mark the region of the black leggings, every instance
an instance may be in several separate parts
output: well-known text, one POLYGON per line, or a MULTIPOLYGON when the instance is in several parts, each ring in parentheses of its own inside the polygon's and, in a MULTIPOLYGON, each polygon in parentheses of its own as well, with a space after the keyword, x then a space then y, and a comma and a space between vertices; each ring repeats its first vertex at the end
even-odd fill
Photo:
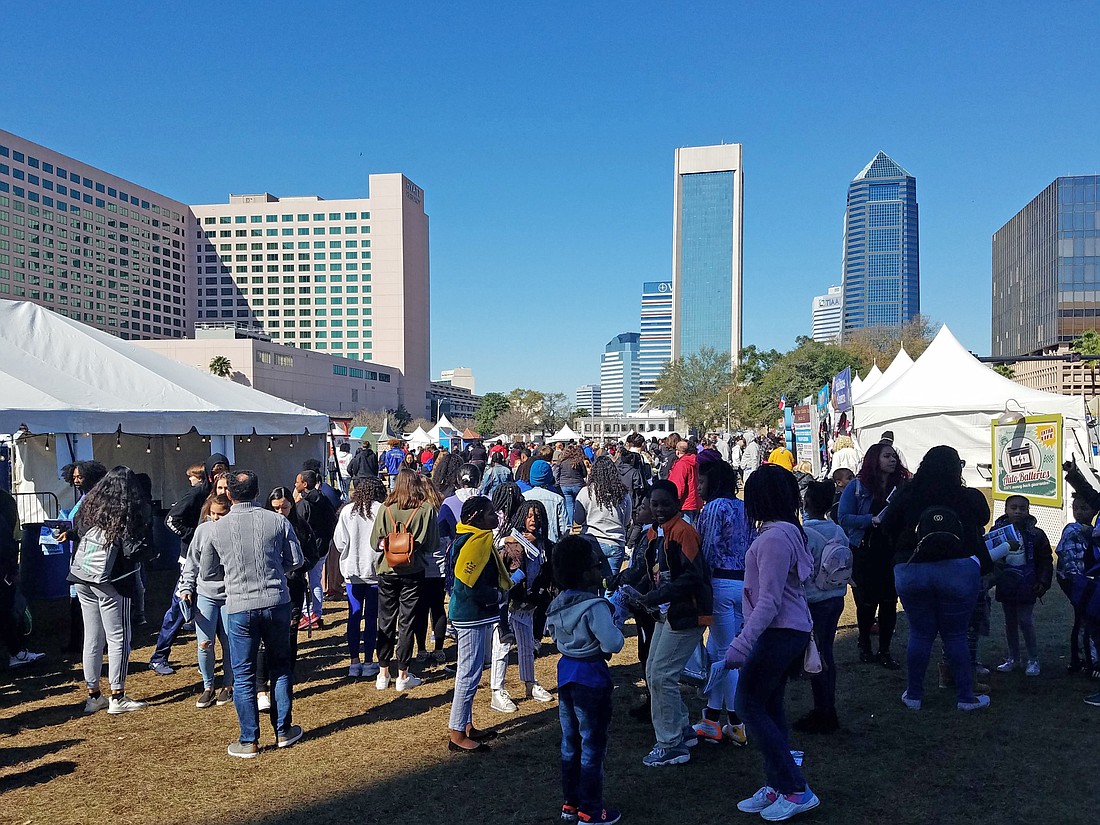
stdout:
MULTIPOLYGON (((288 627, 291 670, 292 674, 297 660, 298 634, 298 625, 302 615, 302 608, 307 587, 306 573, 302 573, 287 578, 287 582, 291 607, 290 622, 288 627)), ((261 643, 257 652, 256 675, 256 692, 270 692, 272 687, 269 683, 269 675, 267 665, 266 647, 261 643)))
POLYGON ((448 618, 444 605, 444 578, 424 578, 421 585, 414 620, 414 635, 418 648, 422 653, 427 651, 426 639, 430 613, 432 631, 434 635, 434 650, 442 651, 448 618))

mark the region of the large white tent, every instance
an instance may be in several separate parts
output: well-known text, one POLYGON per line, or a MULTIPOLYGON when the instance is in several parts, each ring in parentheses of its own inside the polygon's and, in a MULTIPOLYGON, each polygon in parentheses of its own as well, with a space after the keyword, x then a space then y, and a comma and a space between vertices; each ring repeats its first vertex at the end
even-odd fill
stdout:
POLYGON ((990 481, 977 472, 977 465, 991 463, 991 423, 1013 400, 1012 409, 1019 409, 1030 415, 1062 414, 1065 426, 1064 449, 1066 459, 1074 458, 1081 464, 1092 465, 1084 402, 1080 397, 1058 395, 1028 388, 998 374, 980 362, 960 344, 947 327, 943 326, 925 352, 896 380, 856 401, 854 418, 857 440, 862 449, 880 440, 883 431, 894 431, 896 444, 914 471, 927 450, 936 445, 947 444, 955 447, 966 462, 965 479, 970 486, 989 487, 990 481))
POLYGON ((406 440, 411 447, 423 447, 433 442, 426 431, 419 425, 414 431, 406 437, 406 440))
POLYGON ((548 443, 575 441, 580 440, 580 435, 575 432, 567 423, 562 428, 547 439, 548 443))
POLYGON ((868 372, 867 376, 860 381, 858 388, 853 384, 853 400, 855 401, 872 393, 876 384, 881 378, 883 374, 876 362, 868 372))
POLYGON ((860 398, 865 401, 888 387, 902 377, 905 372, 915 363, 902 346, 892 362, 888 367, 868 390, 861 392, 860 398))

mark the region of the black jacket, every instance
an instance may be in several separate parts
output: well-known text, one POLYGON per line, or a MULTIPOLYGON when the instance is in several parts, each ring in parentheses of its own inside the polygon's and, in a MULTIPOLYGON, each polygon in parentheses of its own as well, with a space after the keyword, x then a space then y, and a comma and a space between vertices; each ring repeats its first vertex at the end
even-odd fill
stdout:
POLYGON ((203 482, 188 489, 171 507, 166 518, 166 524, 171 531, 180 537, 183 551, 186 552, 200 519, 202 506, 213 490, 213 467, 219 463, 230 467, 229 459, 224 454, 211 454, 205 462, 205 477, 203 482))
POLYGON ((992 562, 982 537, 990 518, 989 506, 983 494, 972 488, 945 489, 941 494, 927 500, 918 500, 912 484, 902 489, 882 513, 878 529, 895 538, 894 564, 925 561, 919 554, 914 557, 917 541, 917 525, 924 510, 931 506, 943 506, 952 508, 958 516, 966 532, 963 539, 960 557, 978 556, 983 574, 992 571, 992 562))
POLYGON ((351 479, 366 477, 378 477, 378 456, 376 452, 368 446, 364 446, 357 451, 348 466, 348 474, 351 479))
POLYGON ((327 554, 328 546, 333 537, 337 524, 337 513, 327 498, 319 489, 314 489, 304 492, 301 501, 295 504, 299 514, 316 535, 321 545, 321 555, 327 554))

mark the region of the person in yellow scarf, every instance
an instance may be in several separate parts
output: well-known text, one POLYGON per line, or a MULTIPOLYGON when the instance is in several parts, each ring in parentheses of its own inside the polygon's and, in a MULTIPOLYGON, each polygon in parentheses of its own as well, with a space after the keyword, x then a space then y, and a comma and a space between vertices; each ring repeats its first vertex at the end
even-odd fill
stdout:
POLYGON ((455 752, 479 753, 491 750, 486 741, 495 737, 495 732, 475 729, 472 724, 472 703, 482 675, 486 642, 500 616, 500 608, 512 583, 503 561, 493 546, 493 531, 499 522, 491 499, 479 495, 466 500, 462 506, 460 523, 456 527, 457 537, 451 549, 454 583, 449 608, 449 618, 457 630, 458 646, 454 694, 450 716, 448 749, 455 752))

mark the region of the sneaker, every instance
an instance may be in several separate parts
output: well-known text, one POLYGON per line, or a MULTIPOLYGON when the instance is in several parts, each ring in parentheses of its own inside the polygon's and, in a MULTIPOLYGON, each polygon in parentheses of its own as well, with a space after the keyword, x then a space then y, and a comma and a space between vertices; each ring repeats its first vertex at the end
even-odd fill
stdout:
POLYGON ((84 710, 84 714, 92 714, 109 707, 109 700, 107 696, 101 694, 98 696, 88 696, 85 701, 84 710))
POLYGON ((257 704, 259 712, 269 711, 271 707, 271 703, 270 694, 266 693, 257 693, 257 704))
POLYGON ((9 667, 13 668, 35 662, 44 657, 44 653, 38 653, 25 650, 23 650, 11 656, 9 660, 9 667))
POLYGON ((801 793, 780 795, 772 805, 760 812, 761 817, 768 821, 783 821, 819 806, 821 800, 807 787, 805 791, 801 793))
POLYGON ((175 673, 175 669, 170 666, 166 661, 150 661, 149 668, 157 674, 163 676, 171 675, 175 673))
POLYGON ((913 699, 909 698, 907 690, 901 695, 901 699, 908 709, 916 711, 922 708, 922 699, 913 699))
POLYGON ((380 671, 380 666, 374 662, 370 662, 362 664, 361 677, 366 678, 376 678, 380 671))
POLYGON ((880 652, 877 658, 880 665, 886 669, 891 670, 899 670, 901 666, 897 661, 893 659, 889 652, 880 652))
POLYGON ((235 757, 249 759, 257 757, 259 753, 257 743, 244 743, 237 741, 229 745, 227 751, 228 755, 235 757))
POLYGON ((664 748, 656 744, 652 749, 642 760, 643 765, 650 767, 662 767, 687 763, 690 759, 690 752, 686 747, 664 748))
POLYGON ((584 823, 601 823, 604 825, 611 825, 620 821, 621 815, 619 810, 605 808, 594 812, 577 811, 577 821, 584 823))
POLYGON ((414 674, 410 674, 403 678, 399 676, 394 683, 395 689, 399 692, 403 692, 409 689, 416 688, 423 684, 423 680, 414 674))
POLYGON ((492 692, 491 709, 503 713, 511 713, 516 712, 517 707, 506 690, 497 690, 492 692))
POLYGON ((574 822, 578 821, 578 808, 572 804, 566 803, 562 805, 560 817, 561 821, 574 822))
POLYGON ((723 735, 721 727, 716 721, 704 718, 700 722, 693 726, 693 731, 698 739, 711 744, 720 744, 723 740, 723 735))
POLYGON ((1005 673, 1011 672, 1015 668, 1016 664, 1015 659, 1010 657, 995 668, 998 672, 1005 673))
POLYGON ((763 786, 751 797, 741 801, 737 805, 738 810, 747 813, 758 813, 764 811, 772 805, 779 799, 779 793, 769 786, 763 786))
POLYGON ((386 690, 390 686, 391 678, 389 669, 380 669, 376 677, 376 690, 386 690))
POLYGON ((682 729, 681 738, 681 746, 688 748, 696 747, 699 743, 699 739, 693 727, 687 726, 682 729))
POLYGON ((110 714, 121 714, 141 710, 147 707, 146 703, 134 700, 127 696, 123 695, 119 697, 110 696, 107 712, 110 714))
POLYGON ((976 676, 983 678, 985 678, 989 676, 991 672, 989 668, 980 663, 974 665, 974 671, 976 676))
POLYGON ((990 704, 990 698, 986 695, 976 695, 974 702, 957 702, 957 709, 961 711, 973 711, 988 708, 990 704))
POLYGON ((1086 704, 1097 707, 1100 707, 1100 692, 1087 697, 1083 700, 1086 704))
POLYGON ((222 687, 218 692, 216 700, 216 705, 221 706, 232 703, 232 689, 227 687, 222 687))
POLYGON ((298 630, 301 631, 309 629, 310 625, 310 618, 308 614, 304 614, 300 619, 298 625, 298 630))
POLYGON ((1036 659, 1030 659, 1027 664, 1025 671, 1025 675, 1029 677, 1034 677, 1040 675, 1040 662, 1036 659))
POLYGON ((215 704, 216 698, 216 694, 213 688, 205 688, 196 701, 196 708, 207 708, 215 704))
POLYGON ((726 739, 734 745, 738 747, 744 747, 747 743, 747 735, 745 725, 742 723, 734 725, 729 724, 722 726, 722 732, 726 739))
POLYGON ((435 664, 444 664, 447 660, 445 651, 441 649, 430 652, 430 661, 435 664))
POLYGON ((358 678, 362 676, 362 664, 358 662, 350 664, 348 672, 349 678, 358 678))
POLYGON ((277 747, 281 749, 291 746, 301 739, 304 734, 303 729, 298 725, 292 725, 287 734, 278 736, 277 739, 277 747))
POLYGON ((527 698, 543 703, 552 701, 554 697, 552 694, 536 682, 532 685, 528 685, 526 693, 527 698))

